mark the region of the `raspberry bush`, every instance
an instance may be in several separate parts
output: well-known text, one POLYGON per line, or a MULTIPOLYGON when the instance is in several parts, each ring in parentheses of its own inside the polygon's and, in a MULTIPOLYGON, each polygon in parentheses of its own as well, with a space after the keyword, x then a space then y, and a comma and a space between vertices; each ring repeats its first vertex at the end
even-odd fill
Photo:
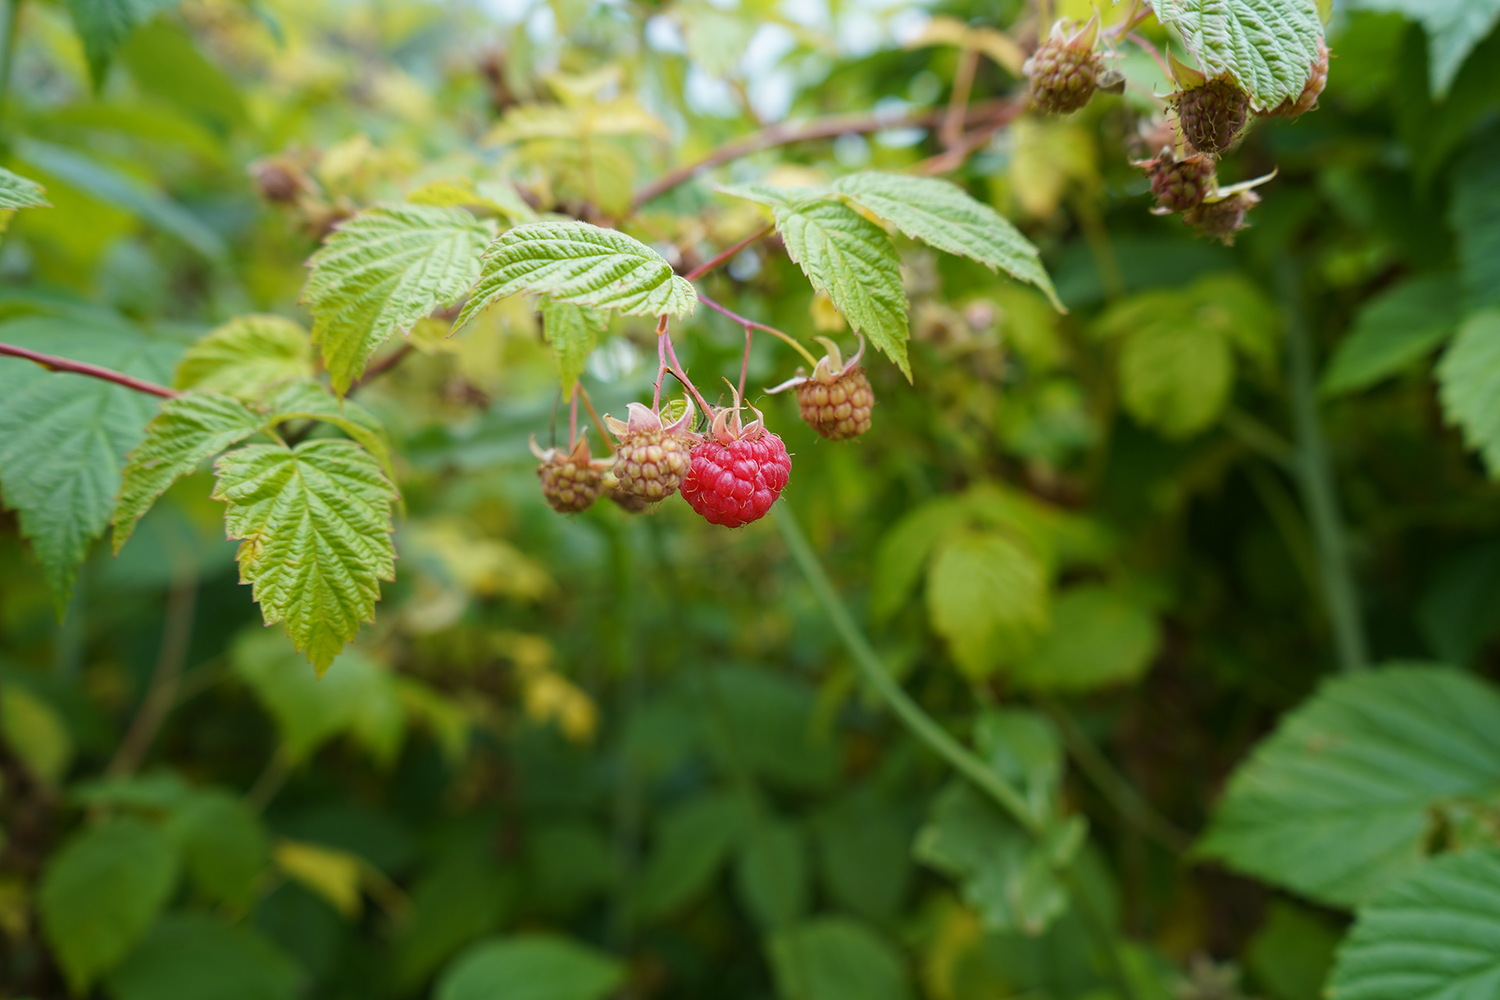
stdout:
POLYGON ((1494 18, 1407 0, 1338 4, 1326 29, 1314 0, 983 5, 538 2, 523 4, 0 1, 0 998, 571 1000, 1188 1000, 1420 1000, 1484 994, 1500 969, 1500 622, 1494 481, 1500 470, 1494 18))

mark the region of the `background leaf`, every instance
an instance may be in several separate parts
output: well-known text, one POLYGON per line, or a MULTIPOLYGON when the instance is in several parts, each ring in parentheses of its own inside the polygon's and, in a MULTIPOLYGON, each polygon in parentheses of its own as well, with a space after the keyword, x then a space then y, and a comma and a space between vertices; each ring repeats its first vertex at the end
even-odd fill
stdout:
POLYGON ((480 274, 479 256, 496 226, 459 209, 406 205, 384 205, 365 210, 340 225, 308 262, 311 270, 301 296, 314 315, 313 342, 319 345, 336 390, 342 395, 362 373, 370 357, 393 333, 406 331, 437 308, 455 305, 480 274))
POLYGON ((177 0, 68 0, 68 8, 72 16, 75 30, 82 42, 92 78, 96 89, 102 87, 109 63, 116 51, 137 26, 144 23, 160 11, 177 7, 177 0))
POLYGON ((772 930, 789 924, 805 914, 809 901, 805 840, 801 830, 793 824, 772 819, 755 822, 747 832, 737 857, 735 873, 738 894, 748 912, 763 929, 772 930))
POLYGON ((108 975, 106 985, 112 1000, 199 1000, 211 996, 221 1000, 296 1000, 304 975, 294 962, 278 948, 244 926, 228 926, 206 915, 183 913, 164 917, 122 964, 108 975))
POLYGON ((951 536, 938 548, 929 572, 927 603, 933 628, 948 641, 955 660, 968 677, 982 678, 1003 665, 1027 654, 1049 622, 1049 598, 1045 567, 1037 557, 1010 537, 996 533, 966 533, 951 536))
MULTIPOLYGON (((126 455, 141 439, 145 426, 157 412, 158 399, 105 381, 72 374, 50 372, 28 361, 0 357, 0 380, 7 390, 0 394, 0 492, 6 505, 20 514, 21 529, 41 565, 59 614, 68 602, 79 563, 109 522, 126 455)), ((0 324, 0 341, 96 364, 149 380, 165 381, 179 348, 171 343, 153 342, 134 327, 37 317, 0 324)))
POLYGON ((1500 850, 1494 848, 1469 851, 1436 859, 1383 890, 1360 909, 1354 927, 1340 949, 1327 993, 1331 1000, 1433 1000, 1492 996, 1500 986, 1500 850))
POLYGON ((268 624, 283 621, 292 640, 321 674, 364 622, 372 621, 381 580, 393 580, 395 552, 391 539, 391 505, 397 494, 374 459, 354 442, 316 439, 291 448, 253 444, 222 456, 216 464, 217 485, 213 497, 227 502, 226 523, 230 538, 243 539, 238 558, 242 582, 248 582, 268 624))
POLYGON ((100 975, 114 967, 144 935, 167 900, 177 879, 177 854, 169 837, 139 819, 120 817, 78 832, 50 859, 40 885, 38 903, 44 932, 74 991, 83 993, 100 975))
POLYGON ((1439 667, 1391 666, 1378 671, 1328 680, 1314 697, 1286 717, 1234 775, 1198 851, 1241 870, 1333 906, 1355 906, 1418 867, 1429 848, 1435 810, 1445 802, 1489 795, 1500 780, 1500 693, 1475 678, 1439 667))
POLYGON ((43 187, 37 183, 4 168, 0 166, 0 210, 10 210, 37 207, 48 207, 49 203, 45 200, 43 187))
POLYGON ((268 388, 287 382, 312 379, 315 375, 313 354, 309 335, 299 323, 277 316, 253 314, 234 318, 218 327, 185 351, 177 367, 173 384, 176 388, 223 393, 250 402, 258 401, 268 388))
POLYGON ((785 1000, 846 1000, 852 996, 864 1000, 908 1000, 912 996, 904 966, 898 953, 877 934, 863 924, 844 917, 824 917, 785 930, 772 937, 769 947, 770 958, 779 996, 785 1000))
POLYGON ((1446 95, 1468 55, 1491 31, 1500 17, 1500 3, 1495 0, 1456 0, 1452 2, 1434 3, 1429 0, 1351 0, 1350 9, 1386 12, 1399 12, 1409 18, 1421 22, 1427 34, 1429 54, 1428 62, 1430 87, 1433 97, 1440 99, 1446 95))
POLYGON ((1465 321, 1438 364, 1437 371, 1445 420, 1461 428, 1466 445, 1480 453, 1492 477, 1500 479, 1500 406, 1495 405, 1500 396, 1500 308, 1490 308, 1474 314, 1465 321))
POLYGON ((1139 678, 1150 665, 1160 644, 1159 627, 1148 609, 1118 590, 1098 585, 1082 585, 1065 590, 1053 603, 1051 627, 1030 655, 1019 660, 1008 672, 1018 686, 1035 690, 1086 691, 1112 684, 1128 683, 1139 678))
POLYGON ((1356 315, 1351 330, 1339 343, 1320 385, 1324 394, 1335 395, 1363 389, 1405 369, 1438 346, 1458 327, 1461 317, 1461 290, 1456 276, 1447 272, 1410 278, 1367 302, 1356 315))
POLYGON ((621 985, 625 972, 620 963, 590 948, 562 938, 539 935, 526 935, 490 940, 468 949, 441 976, 435 994, 436 1000, 491 1000, 500 996, 510 1000, 605 1000, 621 985))
MULTIPOLYGON (((1500 128, 1492 128, 1480 136, 1453 168, 1453 195, 1448 214, 1449 222, 1458 237, 1458 254, 1464 287, 1472 307, 1500 305, 1500 128)), ((1491 20, 1500 15, 1500 0, 1493 4, 1491 20)))

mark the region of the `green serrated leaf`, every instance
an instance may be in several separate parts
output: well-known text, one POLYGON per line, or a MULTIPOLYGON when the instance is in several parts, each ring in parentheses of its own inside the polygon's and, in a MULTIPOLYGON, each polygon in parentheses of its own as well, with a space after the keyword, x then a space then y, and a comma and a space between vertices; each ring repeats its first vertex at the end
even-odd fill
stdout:
POLYGON ((1432 95, 1437 100, 1444 99, 1468 56, 1478 44, 1487 38, 1500 18, 1500 0, 1452 0, 1448 3, 1431 0, 1349 0, 1348 9, 1381 12, 1399 12, 1409 19, 1421 22, 1427 34, 1429 55, 1429 79, 1432 95))
POLYGON ((724 194, 758 203, 776 210, 793 210, 828 199, 832 193, 831 189, 808 187, 783 187, 762 183, 725 186, 718 189, 724 194))
POLYGON ((309 335, 299 323, 275 315, 248 315, 236 318, 216 328, 189 348, 178 365, 174 381, 175 388, 223 393, 250 402, 258 401, 267 389, 285 382, 311 379, 315 376, 314 359, 309 335))
POLYGON ((909 1000, 912 996, 907 970, 899 952, 868 926, 846 917, 823 917, 780 931, 769 940, 768 952, 778 996, 790 1000, 909 1000))
POLYGON ((290 956, 245 925, 232 926, 205 914, 188 912, 165 916, 121 965, 106 976, 108 991, 113 1000, 202 1000, 208 996, 220 1000, 297 1000, 304 975, 290 956))
POLYGON ((1435 808, 1446 802, 1490 796, 1500 782, 1500 692, 1473 677, 1446 668, 1398 666, 1329 680, 1314 697, 1283 719, 1279 727, 1234 774, 1199 853, 1224 860, 1229 866, 1334 906, 1356 906, 1421 865, 1429 846, 1435 808))
POLYGON ((1471 306, 1500 305, 1500 128, 1492 128, 1455 164, 1452 174, 1453 193, 1448 215, 1449 223, 1457 235, 1458 253, 1464 286, 1471 306))
POLYGON ((138 819, 119 816, 76 833, 49 860, 41 880, 37 900, 42 929, 75 994, 83 995, 100 974, 114 967, 144 935, 170 895, 177 878, 177 856, 171 840, 160 830, 138 819))
POLYGON ((0 210, 9 210, 38 207, 51 207, 44 197, 44 189, 40 184, 0 167, 0 210))
MULTIPOLYGON (((107 527, 121 483, 120 472, 127 454, 140 441, 145 427, 157 412, 158 399, 106 381, 68 373, 54 373, 21 359, 0 358, 0 498, 20 515, 21 533, 30 541, 61 615, 67 604, 78 567, 90 545, 107 527)), ((74 318, 31 317, 0 325, 0 341, 99 365, 151 380, 164 382, 180 347, 147 340, 136 327, 89 322, 74 318)))
POLYGON ((120 494, 110 521, 114 525, 113 550, 117 554, 133 532, 141 517, 178 478, 191 473, 205 460, 256 433, 266 425, 266 420, 232 397, 216 393, 191 392, 163 402, 159 413, 146 426, 144 439, 127 457, 120 494))
POLYGON ((812 200, 775 206, 775 224, 793 260, 798 263, 815 288, 825 293, 854 330, 864 334, 874 346, 886 354, 910 380, 912 376, 906 350, 908 335, 907 303, 901 279, 899 258, 886 232, 848 206, 832 200, 812 200))
POLYGON ((604 1000, 616 992, 626 977, 622 963, 596 950, 563 938, 538 933, 485 940, 464 951, 441 976, 434 994, 436 1000, 489 1000, 503 996, 507 1000, 604 1000))
POLYGON ((950 254, 967 257, 995 270, 1000 269, 1043 290, 1058 311, 1065 311, 1039 258, 1039 252, 1011 223, 991 207, 976 200, 953 183, 936 179, 870 171, 841 177, 833 183, 833 190, 880 218, 898 227, 904 234, 950 254))
POLYGON ((564 393, 569 392, 582 375, 587 359, 597 345, 600 336, 608 330, 609 317, 607 312, 563 302, 555 302, 544 296, 540 305, 545 335, 558 356, 561 387, 564 393))
POLYGON ((374 459, 355 442, 339 440, 313 440, 291 449, 270 445, 251 445, 223 455, 215 465, 218 481, 213 497, 227 503, 226 524, 230 539, 244 539, 238 554, 241 582, 248 583, 267 623, 284 622, 289 636, 319 672, 326 669, 364 622, 373 621, 380 580, 394 580, 391 508, 397 493, 374 459))
POLYGON ((1320 385, 1324 394, 1337 395, 1365 388, 1409 367, 1445 340, 1460 323, 1461 290, 1456 275, 1447 272, 1410 278, 1367 302, 1356 315, 1351 332, 1339 343, 1320 385))
POLYGON ((938 548, 929 571, 927 598, 929 614, 934 630, 945 638, 960 669, 971 678, 983 678, 1004 664, 1027 654, 1048 626, 1050 613, 1046 565, 1037 555, 1006 534, 965 532, 948 536, 938 548))
POLYGON ((1500 308, 1490 308, 1474 314, 1464 322, 1437 366, 1440 395, 1446 421, 1461 428, 1466 443, 1481 454, 1492 478, 1500 478, 1500 370, 1500 308))
POLYGON ((458 302, 480 274, 479 255, 496 230, 493 220, 481 220, 459 209, 406 205, 384 205, 365 210, 340 225, 308 262, 311 270, 301 297, 314 314, 313 341, 319 345, 336 390, 342 395, 363 371, 369 358, 394 332, 405 332, 438 307, 449 307, 458 302))
POLYGON ((1500 850, 1489 848, 1469 851, 1435 860, 1375 896, 1358 914, 1352 931, 1339 949, 1326 995, 1331 1000, 1479 1000, 1500 995, 1500 850))
POLYGON ((373 455, 380 463, 387 477, 394 483, 396 479, 391 449, 384 425, 370 412, 351 399, 337 397, 320 383, 302 381, 289 384, 263 402, 271 424, 280 424, 291 420, 306 419, 329 423, 343 431, 373 455))
POLYGON ((1157 0, 1152 6, 1159 20, 1180 30, 1185 46, 1209 77, 1229 73, 1249 95, 1256 108, 1271 109, 1285 100, 1297 98, 1310 77, 1323 37, 1323 27, 1315 0, 1157 0))
POLYGON ((692 312, 697 302, 696 292, 655 250, 622 233, 575 221, 534 223, 510 229, 498 237, 485 253, 482 273, 455 325, 464 327, 479 311, 499 298, 526 291, 545 294, 553 301, 640 316, 684 316, 692 312))

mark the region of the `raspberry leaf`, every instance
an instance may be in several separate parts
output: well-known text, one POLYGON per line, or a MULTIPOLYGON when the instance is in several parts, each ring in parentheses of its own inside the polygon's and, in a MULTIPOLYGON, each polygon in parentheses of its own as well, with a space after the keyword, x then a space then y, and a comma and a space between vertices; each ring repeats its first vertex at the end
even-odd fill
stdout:
POLYGON ((1052 627, 1031 654, 1016 664, 1008 673, 1017 685, 1026 689, 1044 691, 1083 692, 1138 680, 1148 669, 1160 645, 1160 630, 1150 609, 1126 591, 1099 585, 1087 584, 1072 587, 1060 595, 1053 605, 1052 627))
MULTIPOLYGON (((66 373, 53 373, 27 361, 0 357, 0 498, 20 516, 21 533, 28 538, 61 616, 69 599, 78 568, 91 544, 108 526, 126 455, 140 441, 145 427, 157 412, 157 399, 109 382, 66 373)), ((0 341, 99 365, 155 381, 166 381, 180 346, 148 340, 137 327, 94 321, 33 317, 0 325, 0 341)))
POLYGON ((114 525, 113 550, 118 553, 148 509, 179 477, 191 473, 201 462, 252 435, 266 425, 266 419, 232 397, 216 393, 191 393, 164 401, 158 414, 146 426, 144 440, 129 454, 123 473, 123 485, 110 522, 114 525))
POLYGON ((521 292, 543 293, 553 302, 603 309, 618 309, 623 315, 656 316, 667 314, 680 317, 692 312, 698 300, 694 290, 656 251, 623 233, 575 221, 535 223, 516 227, 500 235, 484 253, 482 273, 455 325, 462 328, 482 309, 498 299, 521 292))
POLYGON ((1447 422, 1459 426, 1468 445, 1481 453, 1492 478, 1500 478, 1500 408, 1495 405, 1500 396, 1500 308, 1489 308, 1474 314, 1463 324, 1437 367, 1441 401, 1447 422))
POLYGON ((942 180, 871 171, 844 176, 835 181, 832 190, 883 220, 895 225, 907 236, 954 255, 968 257, 994 270, 1002 270, 1041 289, 1061 312, 1063 308, 1039 259, 1039 251, 1006 219, 989 206, 974 199, 956 185, 942 180))
POLYGON ((294 448, 272 445, 250 445, 222 456, 215 465, 218 481, 213 497, 227 503, 226 521, 229 537, 244 540, 238 554, 241 582, 251 584, 267 624, 283 621, 293 642, 321 674, 363 623, 373 620, 380 580, 394 580, 391 508, 397 494, 376 461, 354 441, 326 440, 307 441, 294 448))
POLYGON ((607 312, 564 302, 557 302, 544 296, 540 307, 545 335, 558 357, 561 386, 566 394, 582 375, 587 358, 597 345, 600 337, 607 331, 609 318, 607 312))
POLYGON ((328 423, 337 427, 371 453, 380 463, 387 477, 394 483, 395 475, 390 446, 383 424, 370 412, 350 399, 336 397, 325 387, 315 382, 298 382, 287 385, 266 403, 273 425, 291 420, 304 419, 328 423))
POLYGON ((1339 395, 1368 387, 1413 365, 1450 336, 1460 323, 1462 295, 1456 275, 1450 271, 1408 279, 1370 300, 1358 311, 1351 331, 1338 345, 1320 385, 1324 395, 1339 395))
POLYGON ((1458 238, 1458 254, 1465 287, 1472 306, 1500 305, 1500 129, 1491 128, 1455 166, 1452 173, 1453 195, 1449 211, 1449 222, 1458 238))
POLYGON ((1433 823, 1442 810, 1486 799, 1500 783, 1500 693, 1492 686, 1451 669, 1407 665, 1328 680, 1311 699, 1286 717, 1234 775, 1198 852, 1334 907, 1360 904, 1418 867, 1435 841, 1433 823))
POLYGON ((480 220, 462 210, 427 206, 387 205, 368 209, 343 223, 309 261, 311 271, 301 296, 314 315, 313 341, 321 347, 324 360, 340 395, 361 375, 370 356, 396 331, 405 332, 436 308, 454 305, 479 275, 479 255, 496 228, 492 220, 480 220))
POLYGON ((1002 665, 1027 654, 1048 628, 1050 617, 1047 567, 1037 554, 1004 532, 962 532, 948 536, 938 548, 929 571, 927 599, 932 628, 946 639, 956 663, 967 676, 978 679, 989 675, 1002 665))
POLYGON ((248 315, 233 319, 215 329, 187 350, 177 368, 173 384, 178 388, 228 394, 249 402, 257 401, 267 388, 288 381, 312 379, 315 375, 313 354, 308 334, 300 324, 282 317, 269 315, 248 315))
POLYGON ((825 293, 855 331, 862 333, 894 362, 910 381, 911 372, 906 349, 908 334, 907 307, 896 250, 886 232, 847 205, 829 199, 826 192, 808 188, 775 189, 765 185, 747 185, 724 189, 725 193, 763 204, 774 209, 775 226, 789 253, 816 289, 825 293))
POLYGON ((36 207, 50 207, 44 196, 44 188, 38 183, 0 167, 0 211, 36 207))
POLYGON ((1311 76, 1324 33, 1315 0, 1156 0, 1152 6, 1161 23, 1174 25, 1181 32, 1185 46, 1209 77, 1228 74, 1249 94, 1256 108, 1268 109, 1298 97, 1311 76))
POLYGON ((550 1000, 604 1000, 617 994, 626 978, 625 965, 604 953, 561 937, 536 933, 483 939, 461 953, 439 978, 434 1000, 486 1000, 497 997, 544 997, 550 1000))
POLYGON ((1434 860, 1406 879, 1392 885, 1360 910, 1352 931, 1339 949, 1327 994, 1330 1000, 1436 1000, 1449 997, 1492 996, 1500 982, 1500 849, 1486 847, 1434 860))
POLYGON ((805 921, 779 931, 769 939, 769 958, 778 996, 808 1000, 844 1000, 855 996, 865 1000, 908 1000, 912 996, 902 955, 870 926, 845 916, 824 916, 805 921))
POLYGON ((1500 18, 1500 0, 1455 0, 1441 3, 1430 0, 1351 0, 1348 9, 1382 12, 1399 12, 1409 19, 1421 22, 1428 38, 1429 66, 1429 80, 1433 97, 1438 100, 1444 98, 1465 61, 1476 46, 1487 38, 1500 18))

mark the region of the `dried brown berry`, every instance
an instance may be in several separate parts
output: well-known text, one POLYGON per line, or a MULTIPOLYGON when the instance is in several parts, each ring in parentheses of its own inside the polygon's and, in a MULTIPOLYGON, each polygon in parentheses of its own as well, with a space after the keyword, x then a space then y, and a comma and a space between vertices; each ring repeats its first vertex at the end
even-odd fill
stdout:
POLYGON ((557 449, 539 450, 533 437, 531 444, 532 451, 542 461, 537 470, 544 497, 554 510, 564 513, 577 513, 588 509, 597 499, 602 489, 604 473, 611 463, 593 459, 584 435, 580 435, 578 442, 571 454, 564 455, 557 449))
POLYGON ((606 415, 605 421, 619 440, 614 469, 621 491, 651 502, 663 500, 676 492, 683 478, 691 468, 691 450, 697 439, 690 431, 695 413, 690 403, 680 419, 664 424, 660 416, 640 403, 629 403, 629 420, 623 422, 606 415))
POLYGON ((294 204, 302 194, 310 190, 312 184, 301 166, 285 155, 253 162, 248 169, 261 197, 269 202, 280 204, 294 204))
POLYGON ((1250 107, 1248 94, 1227 77, 1218 77, 1180 91, 1170 98, 1176 110, 1183 135, 1196 151, 1215 155, 1225 150, 1236 140, 1246 125, 1250 107))
POLYGON ((1149 178, 1152 192, 1157 198, 1156 214, 1169 214, 1188 211, 1196 207, 1216 189, 1214 160, 1203 154, 1196 153, 1179 160, 1175 158, 1171 150, 1167 147, 1156 158, 1135 163, 1149 178))
POLYGON ((1077 111, 1086 105, 1097 88, 1100 74, 1103 70, 1101 59, 1094 49, 1098 34, 1098 19, 1096 15, 1085 27, 1069 36, 1064 21, 1056 22, 1050 36, 1025 63, 1024 71, 1030 80, 1030 95, 1033 105, 1045 113, 1068 113, 1077 111))
POLYGON ((1199 236, 1219 240, 1226 245, 1233 245, 1235 233, 1246 227, 1245 214, 1261 199, 1255 192, 1246 190, 1236 192, 1219 200, 1207 201, 1184 214, 1184 220, 1195 229, 1199 236))

